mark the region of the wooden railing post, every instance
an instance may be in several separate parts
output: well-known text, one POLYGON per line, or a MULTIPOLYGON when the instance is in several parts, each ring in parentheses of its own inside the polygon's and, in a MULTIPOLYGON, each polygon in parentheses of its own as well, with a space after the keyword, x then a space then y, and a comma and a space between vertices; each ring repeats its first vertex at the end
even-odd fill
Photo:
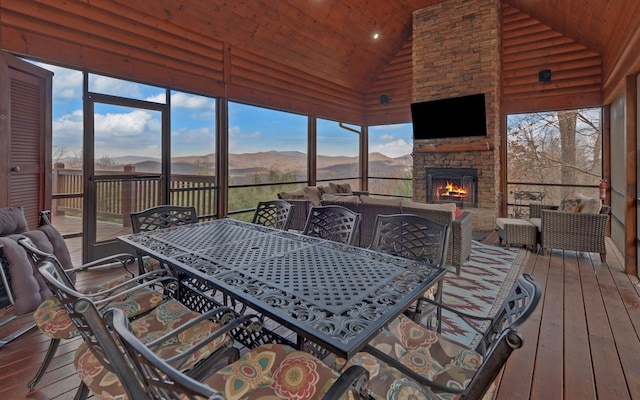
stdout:
MULTIPOLYGON (((64 163, 58 162, 53 164, 53 168, 52 187, 55 194, 65 193, 65 184, 64 180, 60 176, 60 170, 64 169, 64 163)), ((59 203, 66 200, 64 199, 57 199, 54 201, 52 201, 52 215, 59 215, 63 212, 59 212, 58 209, 60 205, 59 203)))
MULTIPOLYGON (((130 213, 134 211, 135 207, 135 182, 133 181, 122 181, 122 208, 123 227, 131 227, 130 213)), ((124 174, 131 174, 135 173, 135 165, 131 164, 124 165, 124 174)))

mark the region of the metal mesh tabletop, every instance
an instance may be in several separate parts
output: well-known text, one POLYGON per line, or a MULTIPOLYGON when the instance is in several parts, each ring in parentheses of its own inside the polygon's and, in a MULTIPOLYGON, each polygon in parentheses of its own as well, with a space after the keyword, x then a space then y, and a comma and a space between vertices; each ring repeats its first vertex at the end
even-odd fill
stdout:
POLYGON ((125 236, 120 239, 180 270, 206 287, 213 287, 286 326, 303 336, 340 355, 350 357, 357 351, 391 319, 400 313, 429 287, 444 275, 445 271, 408 260, 347 245, 227 219, 125 236))
POLYGON ((373 261, 364 257, 356 257, 352 254, 334 251, 335 249, 317 246, 307 246, 294 252, 274 256, 261 262, 246 266, 239 272, 266 285, 274 287, 335 314, 341 314, 353 307, 367 297, 379 287, 398 276, 405 269, 392 265, 373 261), (321 266, 315 260, 323 260, 321 266))

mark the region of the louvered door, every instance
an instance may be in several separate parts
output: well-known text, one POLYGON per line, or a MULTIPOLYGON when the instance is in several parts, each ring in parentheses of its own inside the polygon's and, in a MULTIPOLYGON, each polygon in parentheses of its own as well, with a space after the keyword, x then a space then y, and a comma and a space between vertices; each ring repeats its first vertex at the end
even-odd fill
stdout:
POLYGON ((0 185, 2 189, 0 196, 0 207, 15 206, 23 206, 30 227, 36 227, 38 223, 38 211, 51 208, 51 87, 52 73, 3 52, 1 56, 0 75, 1 98, 0 105, 0 185))

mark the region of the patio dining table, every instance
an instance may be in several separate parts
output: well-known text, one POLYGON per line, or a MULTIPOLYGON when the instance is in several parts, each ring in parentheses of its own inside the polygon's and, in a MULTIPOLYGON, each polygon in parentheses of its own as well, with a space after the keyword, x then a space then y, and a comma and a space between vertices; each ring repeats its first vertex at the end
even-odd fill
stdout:
POLYGON ((141 252, 159 260, 180 277, 186 291, 194 294, 186 296, 186 305, 197 311, 204 311, 220 304, 241 305, 242 312, 249 310, 278 323, 295 333, 295 342, 280 336, 277 340, 305 349, 308 344, 343 357, 349 358, 359 351, 387 324, 414 303, 424 292, 443 278, 446 270, 401 258, 357 247, 226 218, 171 228, 120 236, 120 240, 134 247, 141 252))

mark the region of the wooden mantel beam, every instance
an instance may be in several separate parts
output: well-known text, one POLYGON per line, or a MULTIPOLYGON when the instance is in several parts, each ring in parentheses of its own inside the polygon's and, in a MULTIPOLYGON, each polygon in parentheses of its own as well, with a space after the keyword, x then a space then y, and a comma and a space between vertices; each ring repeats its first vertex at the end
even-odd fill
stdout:
POLYGON ((416 143, 414 147, 415 152, 424 153, 434 153, 457 152, 485 151, 492 150, 492 145, 488 142, 483 142, 479 143, 470 143, 448 144, 424 144, 416 143))

